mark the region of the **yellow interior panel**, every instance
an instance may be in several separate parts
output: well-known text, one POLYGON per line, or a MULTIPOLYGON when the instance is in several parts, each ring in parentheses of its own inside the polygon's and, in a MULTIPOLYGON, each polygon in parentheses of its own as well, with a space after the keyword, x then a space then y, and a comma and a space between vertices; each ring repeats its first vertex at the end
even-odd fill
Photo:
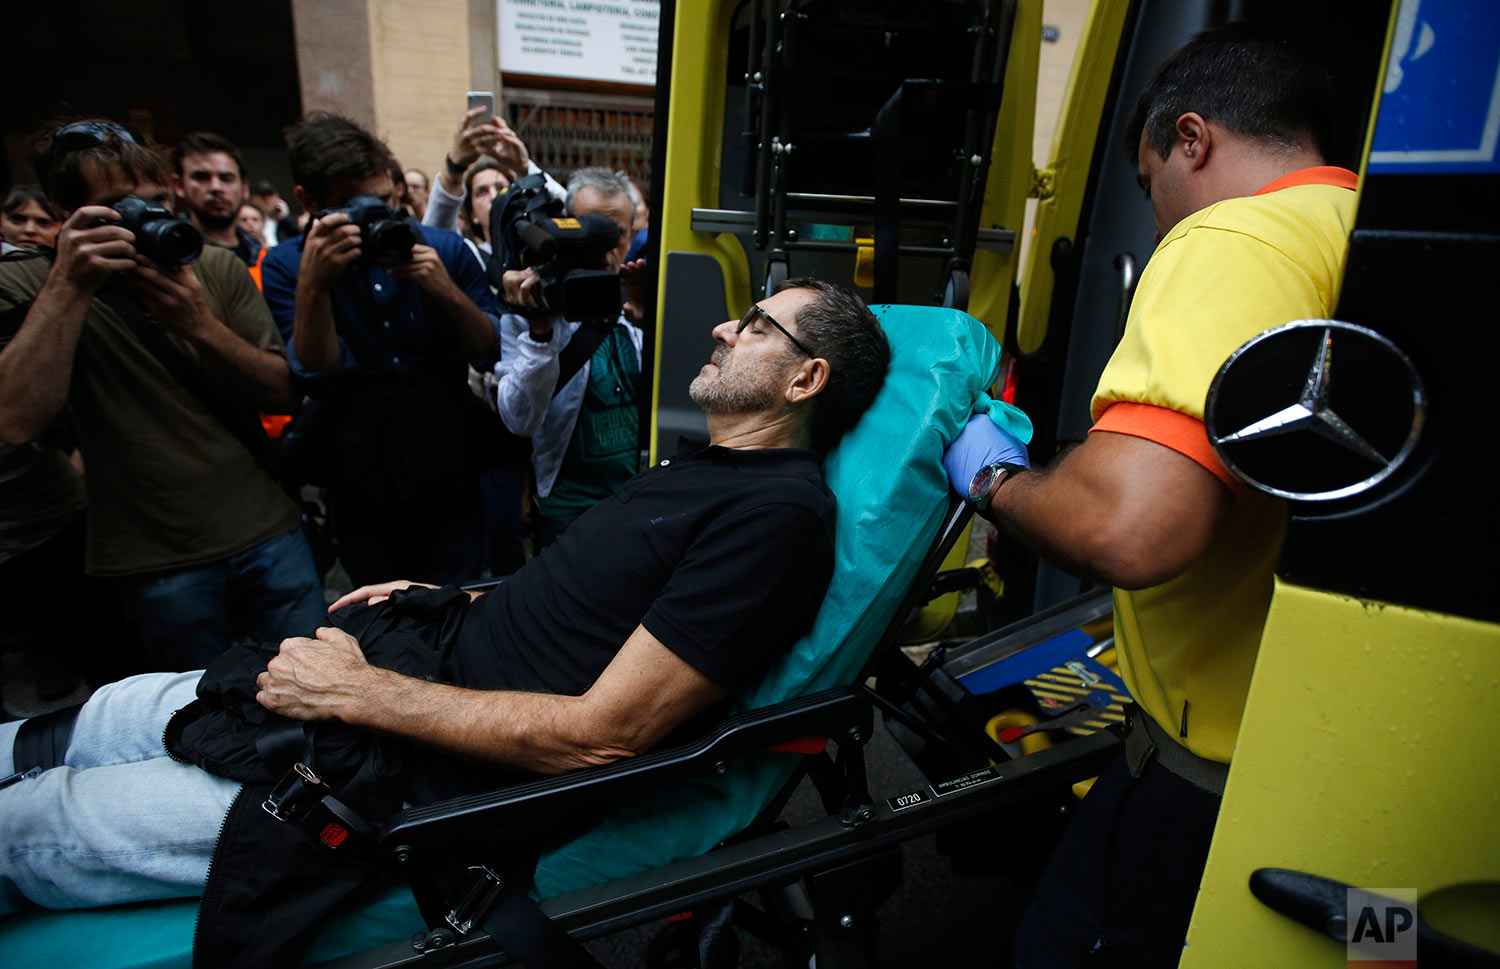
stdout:
MULTIPOLYGON (((1024 218, 1026 197, 1031 183, 1033 164, 1031 157, 1042 22, 1041 0, 1022 0, 1017 5, 1005 75, 1003 98, 998 118, 979 226, 1008 228, 1019 234, 1024 218)), ((977 249, 974 255, 969 313, 984 323, 998 341, 1003 337, 1009 311, 1011 287, 1016 279, 1019 245, 1003 253, 977 249)))
POLYGON ((1076 236, 1103 109, 1107 97, 1129 4, 1114 0, 1095 0, 1086 18, 1069 77, 1046 169, 1050 176, 1050 192, 1039 200, 1032 239, 1020 284, 1020 308, 1016 325, 1016 344, 1024 353, 1038 350, 1046 333, 1055 279, 1049 262, 1055 239, 1076 236))

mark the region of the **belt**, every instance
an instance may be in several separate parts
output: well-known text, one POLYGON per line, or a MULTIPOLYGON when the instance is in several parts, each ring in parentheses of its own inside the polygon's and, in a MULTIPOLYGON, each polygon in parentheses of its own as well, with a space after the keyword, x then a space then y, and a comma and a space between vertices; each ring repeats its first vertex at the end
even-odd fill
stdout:
POLYGON ((1195 754, 1166 732, 1144 711, 1136 709, 1126 739, 1126 758, 1132 777, 1138 777, 1152 758, 1164 768, 1204 791, 1222 798, 1229 765, 1210 760, 1195 754))

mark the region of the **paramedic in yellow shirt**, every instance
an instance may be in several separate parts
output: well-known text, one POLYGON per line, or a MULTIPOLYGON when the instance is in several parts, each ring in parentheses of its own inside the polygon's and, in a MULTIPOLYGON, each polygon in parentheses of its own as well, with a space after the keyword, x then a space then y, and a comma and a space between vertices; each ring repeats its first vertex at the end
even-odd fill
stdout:
POLYGON ((989 517, 1062 567, 1115 587, 1115 633, 1124 677, 1140 707, 1125 755, 1102 773, 1058 846, 1016 935, 1016 966, 1174 966, 1178 961, 1203 868, 1265 618, 1285 523, 1282 503, 1245 490, 1214 456, 1201 419, 1208 384, 1229 354, 1253 335, 1293 320, 1331 315, 1355 209, 1355 174, 1324 165, 1330 94, 1326 72, 1278 37, 1235 24, 1197 36, 1159 69, 1138 104, 1134 126, 1139 179, 1154 209, 1159 244, 1141 278, 1123 337, 1102 375, 1091 404, 1094 425, 1085 441, 1044 469, 1030 469, 1024 447, 980 414, 944 458, 953 484, 989 517))

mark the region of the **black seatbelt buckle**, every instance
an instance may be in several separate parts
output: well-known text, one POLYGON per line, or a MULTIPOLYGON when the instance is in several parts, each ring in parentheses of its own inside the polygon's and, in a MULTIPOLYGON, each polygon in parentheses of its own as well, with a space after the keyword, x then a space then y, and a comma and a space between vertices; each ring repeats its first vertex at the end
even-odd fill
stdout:
POLYGON ((329 857, 344 857, 354 853, 371 840, 373 829, 355 812, 329 793, 310 807, 298 823, 315 847, 329 857))
POLYGON ((355 812, 333 795, 331 788, 306 765, 296 762, 262 803, 262 808, 278 820, 296 824, 319 851, 330 857, 343 857, 370 840, 374 829, 355 812))
POLYGON ((447 923, 461 935, 465 935, 487 914, 502 890, 504 882, 494 871, 485 866, 473 866, 468 869, 469 879, 461 899, 446 917, 447 923))

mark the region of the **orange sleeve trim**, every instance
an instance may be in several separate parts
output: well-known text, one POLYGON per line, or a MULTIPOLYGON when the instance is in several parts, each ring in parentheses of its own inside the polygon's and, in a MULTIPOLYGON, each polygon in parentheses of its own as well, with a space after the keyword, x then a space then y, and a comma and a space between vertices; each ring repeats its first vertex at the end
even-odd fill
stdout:
POLYGON ((1217 477, 1237 498, 1245 494, 1245 485, 1226 468, 1212 449, 1202 421, 1166 407, 1132 402, 1117 402, 1110 405, 1089 431, 1106 431, 1142 438, 1167 447, 1192 460, 1217 477))
POLYGON ((1352 191, 1357 189, 1358 177, 1355 172, 1337 166, 1314 166, 1289 173, 1274 180, 1256 192, 1257 196, 1300 185, 1326 185, 1344 188, 1352 191))

